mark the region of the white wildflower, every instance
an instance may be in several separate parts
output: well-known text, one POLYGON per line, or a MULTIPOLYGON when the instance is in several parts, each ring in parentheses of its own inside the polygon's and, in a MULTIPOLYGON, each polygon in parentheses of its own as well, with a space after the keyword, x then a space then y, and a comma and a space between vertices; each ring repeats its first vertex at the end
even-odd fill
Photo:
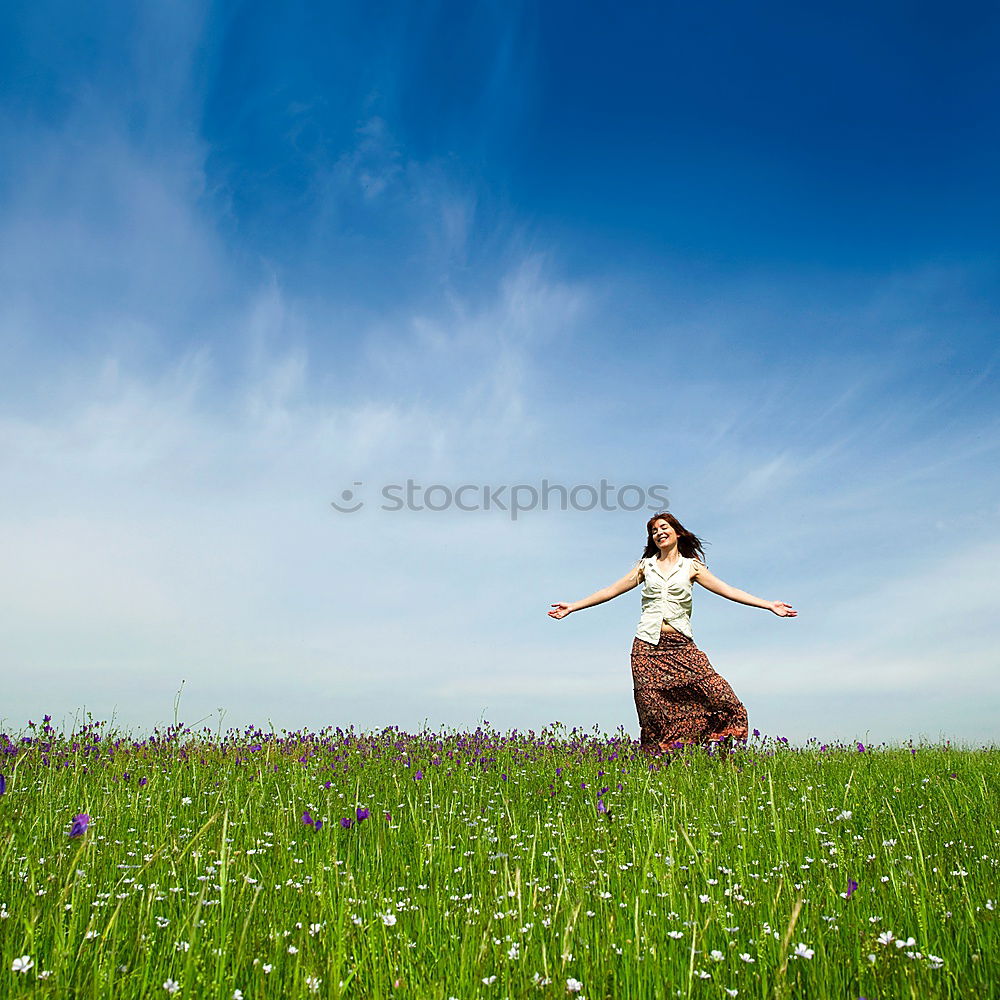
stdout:
POLYGON ((386 926, 394 926, 397 922, 396 916, 392 913, 381 914, 382 923, 386 926))
POLYGON ((802 958, 811 959, 814 954, 814 949, 810 949, 803 943, 799 943, 795 950, 795 955, 802 958))
POLYGON ((26 955, 19 958, 15 958, 12 964, 11 971, 16 972, 26 973, 33 967, 34 963, 30 956, 26 955))
POLYGON ((568 978, 566 982, 566 989, 570 992, 579 992, 582 988, 582 982, 574 978, 568 978))
POLYGON ((180 990, 180 984, 175 980, 168 978, 162 985, 164 990, 170 994, 174 994, 180 990))

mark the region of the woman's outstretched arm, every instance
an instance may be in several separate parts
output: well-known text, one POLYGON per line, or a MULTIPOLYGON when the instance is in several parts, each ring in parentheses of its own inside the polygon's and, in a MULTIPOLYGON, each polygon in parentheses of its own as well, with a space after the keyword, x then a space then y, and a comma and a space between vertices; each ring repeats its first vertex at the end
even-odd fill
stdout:
POLYGON ((781 617, 796 617, 798 612, 785 602, 775 601, 767 601, 756 597, 746 592, 733 587, 719 579, 713 574, 699 560, 694 560, 695 572, 692 578, 708 590, 732 601, 753 607, 763 608, 771 611, 781 617))
POLYGON ((562 602, 551 605, 547 615, 555 619, 560 619, 574 612, 606 602, 636 587, 642 580, 643 573, 641 567, 636 567, 618 581, 577 602, 562 602))

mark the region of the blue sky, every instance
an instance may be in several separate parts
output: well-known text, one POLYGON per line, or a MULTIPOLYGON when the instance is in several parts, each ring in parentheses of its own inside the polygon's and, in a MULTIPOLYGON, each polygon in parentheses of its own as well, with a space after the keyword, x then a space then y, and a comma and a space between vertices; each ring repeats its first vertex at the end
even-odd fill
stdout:
POLYGON ((639 612, 637 591, 555 623, 544 614, 551 602, 580 599, 623 575, 643 548, 644 511, 385 512, 375 502, 382 484, 668 484, 674 514, 709 542, 709 565, 726 582, 801 609, 792 622, 697 591, 694 637, 747 704, 753 726, 788 737, 995 740, 998 698, 998 358, 1000 13, 987 4, 691 5, 343 4, 71 4, 10 4, 0 15, 0 331, 7 374, 0 410, 3 635, 5 724, 86 710, 139 727, 170 718, 183 679, 181 714, 191 721, 225 708, 227 722, 297 726, 540 725, 553 721, 637 732, 627 657, 639 612), (329 503, 358 481, 365 508, 338 515, 329 503))

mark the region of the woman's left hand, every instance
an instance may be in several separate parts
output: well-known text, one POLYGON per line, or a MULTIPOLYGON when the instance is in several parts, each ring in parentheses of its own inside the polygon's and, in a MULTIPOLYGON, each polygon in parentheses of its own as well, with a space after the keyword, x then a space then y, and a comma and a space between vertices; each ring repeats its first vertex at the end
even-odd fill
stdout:
POLYGON ((780 617, 793 617, 797 616, 797 611, 793 609, 790 605, 784 602, 776 601, 770 603, 767 608, 780 617))

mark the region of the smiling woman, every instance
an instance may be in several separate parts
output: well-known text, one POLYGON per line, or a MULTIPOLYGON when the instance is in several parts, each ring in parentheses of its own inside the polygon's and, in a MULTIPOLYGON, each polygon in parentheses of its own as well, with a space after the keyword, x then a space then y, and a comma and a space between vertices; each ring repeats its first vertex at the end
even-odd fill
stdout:
POLYGON ((641 730, 640 741, 643 750, 660 752, 689 743, 705 744, 716 743, 724 750, 734 741, 746 741, 748 734, 747 711, 728 683, 714 669, 705 654, 694 644, 691 627, 692 585, 695 581, 718 595, 746 605, 768 609, 780 617, 794 617, 798 613, 782 601, 769 602, 732 587, 715 577, 705 566, 701 541, 668 512, 661 512, 647 521, 647 542, 639 563, 622 579, 578 602, 553 604, 547 614, 558 620, 573 612, 611 600, 643 583, 641 614, 632 646, 631 661, 635 702, 641 730))

